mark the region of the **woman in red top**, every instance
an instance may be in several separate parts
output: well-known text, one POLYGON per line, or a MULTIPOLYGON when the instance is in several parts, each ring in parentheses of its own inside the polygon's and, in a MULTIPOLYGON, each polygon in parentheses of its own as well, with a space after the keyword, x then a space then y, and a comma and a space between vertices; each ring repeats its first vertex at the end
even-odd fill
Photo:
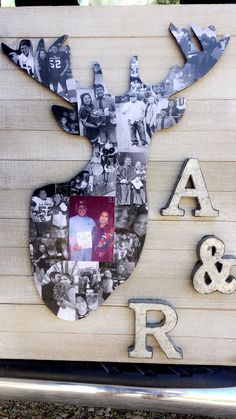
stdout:
POLYGON ((114 234, 114 228, 110 224, 110 219, 108 211, 102 211, 95 226, 93 230, 93 247, 92 260, 102 262, 112 262, 113 260, 114 234))

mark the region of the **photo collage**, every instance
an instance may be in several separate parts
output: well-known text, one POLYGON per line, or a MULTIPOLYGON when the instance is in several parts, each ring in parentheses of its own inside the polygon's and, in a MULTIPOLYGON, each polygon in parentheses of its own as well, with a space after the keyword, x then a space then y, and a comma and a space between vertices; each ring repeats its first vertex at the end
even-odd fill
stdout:
POLYGON ((132 57, 130 68, 130 89, 123 96, 111 96, 106 87, 100 65, 94 63, 94 83, 92 87, 82 87, 72 76, 70 50, 69 46, 63 46, 66 36, 62 36, 47 48, 42 38, 34 48, 31 40, 21 40, 16 51, 3 44, 3 52, 30 76, 72 104, 73 109, 54 105, 52 109, 54 115, 61 128, 66 132, 86 137, 92 143, 92 156, 87 166, 70 180, 63 183, 46 185, 35 190, 31 199, 30 218, 30 253, 35 282, 38 292, 49 309, 59 318, 65 320, 77 320, 86 317, 103 303, 119 285, 125 282, 133 271, 139 259, 145 239, 148 219, 147 194, 147 165, 149 148, 153 134, 157 131, 174 127, 183 116, 186 104, 183 97, 169 99, 170 96, 186 87, 206 72, 206 66, 212 67, 227 45, 227 39, 216 42, 215 29, 212 25, 200 33, 200 29, 192 26, 202 44, 202 52, 196 48, 187 29, 178 29, 173 24, 169 28, 179 44, 186 59, 186 63, 183 67, 173 66, 164 80, 157 85, 146 85, 140 80, 137 55, 132 57), (208 60, 202 59, 207 51, 208 60))

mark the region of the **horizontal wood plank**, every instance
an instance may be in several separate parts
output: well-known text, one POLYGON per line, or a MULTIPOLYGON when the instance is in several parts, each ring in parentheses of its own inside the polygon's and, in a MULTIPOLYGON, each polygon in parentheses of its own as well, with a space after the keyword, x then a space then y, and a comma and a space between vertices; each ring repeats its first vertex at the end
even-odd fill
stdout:
POLYGON ((92 152, 91 146, 89 142, 85 137, 74 135, 70 135, 60 130, 39 132, 41 131, 28 131, 0 131, 1 156, 1 160, 20 160, 24 161, 31 160, 38 160, 42 161, 49 160, 77 160, 88 161, 92 152))
POLYGON ((30 264, 29 250, 25 248, 0 248, 1 271, 2 276, 3 275, 30 275, 32 274, 32 270, 30 264))
POLYGON ((58 36, 58 27, 62 33, 70 33, 70 36, 77 37, 87 37, 112 36, 120 37, 121 33, 127 37, 140 36, 141 32, 143 37, 152 36, 167 36, 169 22, 173 22, 177 25, 185 25, 192 21, 194 15, 194 22, 202 26, 203 28, 212 23, 212 18, 220 34, 230 33, 236 34, 234 22, 232 16, 235 12, 235 5, 210 5, 172 6, 162 6, 114 7, 60 7, 56 11, 54 7, 33 7, 21 8, 16 10, 6 8, 1 11, 2 23, 2 32, 5 37, 11 37, 15 34, 19 37, 41 37, 43 32, 45 37, 58 36), (35 14, 40 25, 35 25, 35 14), (55 25, 50 25, 54 21, 58 23, 55 25), (21 24, 27 20, 27 25, 21 24))
MULTIPOLYGON (((32 160, 37 161, 54 160, 75 160, 89 161, 92 150, 89 141, 84 137, 74 135, 70 135, 60 130, 52 131, 29 131, 25 130, 21 131, 8 131, 0 130, 1 160, 32 160), (25 151, 27 149, 27 156, 25 151)), ((198 158, 201 162, 206 161, 222 162, 229 161, 236 161, 235 145, 236 141, 235 131, 202 131, 190 132, 181 130, 178 125, 175 130, 165 130, 153 136, 152 143, 150 148, 149 161, 176 161, 176 158, 183 160, 190 157, 198 158)))
POLYGON ((0 335, 0 356, 10 359, 18 358, 21 359, 31 359, 72 360, 85 361, 93 359, 99 362, 105 361, 128 362, 178 364, 191 364, 193 359, 197 358, 200 365, 235 365, 236 359, 235 355, 236 351, 236 339, 231 339, 187 338, 175 338, 175 344, 182 348, 184 355, 183 360, 168 359, 160 348, 156 341, 152 338, 148 339, 148 344, 153 346, 153 358, 149 359, 143 358, 128 358, 128 347, 133 344, 133 336, 121 336, 117 345, 117 336, 109 336, 68 334, 56 333, 49 334, 17 332, 2 332, 0 335))
MULTIPOLYGON (((89 317, 77 322, 69 321, 65 321, 57 318, 51 313, 48 314, 48 310, 45 306, 15 305, 0 305, 0 312, 1 317, 0 326, 0 333, 4 332, 8 332, 37 333, 47 334, 62 333, 66 335, 72 333, 79 335, 102 335, 117 336, 118 341, 120 336, 128 335, 132 336, 134 328, 134 311, 126 307, 110 307, 102 306, 94 313, 90 313, 89 317), (109 317, 109 322, 104 322, 103 319, 109 317)), ((235 315, 234 311, 226 310, 223 317, 221 312, 216 310, 200 310, 177 309, 178 318, 178 322, 175 328, 171 333, 172 337, 180 338, 185 337, 208 338, 213 339, 226 338, 228 339, 235 338, 236 332, 235 315), (191 333, 189 335, 189 329, 191 329, 191 333)), ((149 314, 149 321, 154 322, 161 319, 163 315, 159 312, 149 314)))

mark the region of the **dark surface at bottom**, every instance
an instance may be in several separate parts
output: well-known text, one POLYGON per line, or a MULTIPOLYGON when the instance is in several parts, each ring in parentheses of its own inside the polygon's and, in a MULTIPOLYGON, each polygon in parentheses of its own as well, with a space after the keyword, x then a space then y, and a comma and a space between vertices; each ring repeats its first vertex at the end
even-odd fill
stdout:
POLYGON ((97 384, 106 384, 130 386, 143 387, 186 388, 211 388, 235 386, 236 380, 236 367, 195 366, 183 365, 185 366, 173 365, 139 364, 123 363, 113 363, 53 361, 17 360, 0 360, 0 377, 5 378, 17 378, 41 380, 47 380, 97 384))

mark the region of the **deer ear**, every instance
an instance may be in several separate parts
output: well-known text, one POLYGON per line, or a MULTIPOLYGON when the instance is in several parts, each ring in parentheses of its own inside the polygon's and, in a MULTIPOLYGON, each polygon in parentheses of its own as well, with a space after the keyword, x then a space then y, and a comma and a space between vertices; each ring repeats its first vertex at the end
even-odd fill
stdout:
POLYGON ((181 119, 182 118, 186 108, 186 100, 183 96, 178 98, 170 99, 164 98, 160 99, 158 103, 159 110, 158 111, 156 119, 156 131, 161 131, 161 130, 170 128, 176 125, 181 119))
POLYGON ((68 108, 56 105, 52 105, 52 111, 56 120, 61 128, 65 131, 75 135, 80 135, 78 114, 76 109, 68 109, 68 108))

